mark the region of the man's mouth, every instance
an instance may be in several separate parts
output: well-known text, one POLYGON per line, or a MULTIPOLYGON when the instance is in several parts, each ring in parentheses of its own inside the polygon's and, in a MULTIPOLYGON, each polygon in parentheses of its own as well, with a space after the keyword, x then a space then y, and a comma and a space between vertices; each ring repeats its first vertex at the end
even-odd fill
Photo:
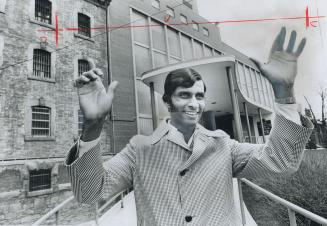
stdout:
POLYGON ((185 114, 190 116, 194 116, 198 115, 198 112, 196 111, 184 111, 185 114))

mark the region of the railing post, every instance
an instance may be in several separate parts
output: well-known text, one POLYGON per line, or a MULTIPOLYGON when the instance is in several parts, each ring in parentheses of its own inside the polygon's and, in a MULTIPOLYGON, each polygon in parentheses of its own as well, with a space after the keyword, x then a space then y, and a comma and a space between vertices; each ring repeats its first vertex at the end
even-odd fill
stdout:
POLYGON ((242 221, 242 225, 245 226, 246 224, 245 214, 244 207, 243 197, 241 184, 241 180, 239 179, 237 179, 238 184, 239 196, 240 205, 241 213, 242 221))
POLYGON ((293 209, 288 208, 288 212, 290 224, 290 226, 297 226, 296 220, 295 211, 291 210, 293 209))
POLYGON ((59 219, 59 210, 55 212, 55 225, 58 225, 59 219))
POLYGON ((121 208, 124 208, 124 200, 123 202, 124 197, 124 193, 122 193, 121 196, 121 208))
POLYGON ((95 224, 98 225, 99 225, 99 216, 98 207, 98 203, 96 203, 95 206, 95 224))

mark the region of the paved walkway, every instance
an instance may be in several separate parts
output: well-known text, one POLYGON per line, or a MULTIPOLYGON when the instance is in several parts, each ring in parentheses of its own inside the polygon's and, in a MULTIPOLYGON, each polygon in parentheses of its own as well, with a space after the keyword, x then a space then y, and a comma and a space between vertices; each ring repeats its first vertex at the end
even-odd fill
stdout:
MULTIPOLYGON (((102 216, 99 220, 99 225, 102 226, 137 226, 136 210, 134 198, 134 192, 130 192, 124 199, 124 208, 121 208, 121 202, 118 203, 105 213, 102 216)), ((235 200, 236 210, 240 213, 239 197, 238 192, 237 180, 233 179, 234 194, 235 200)), ((257 225, 248 211, 245 206, 246 226, 257 226, 257 225)), ((87 222, 82 224, 78 226, 94 226, 96 222, 87 222)))

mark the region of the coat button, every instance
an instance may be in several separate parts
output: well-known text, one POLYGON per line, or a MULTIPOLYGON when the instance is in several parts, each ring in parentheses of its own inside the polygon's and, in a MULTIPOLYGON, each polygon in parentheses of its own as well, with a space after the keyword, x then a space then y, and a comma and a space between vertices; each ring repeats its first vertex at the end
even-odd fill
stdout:
POLYGON ((186 216, 185 219, 186 222, 191 222, 192 220, 192 216, 186 216))
POLYGON ((188 170, 189 169, 184 169, 184 170, 180 172, 180 176, 184 176, 188 170))

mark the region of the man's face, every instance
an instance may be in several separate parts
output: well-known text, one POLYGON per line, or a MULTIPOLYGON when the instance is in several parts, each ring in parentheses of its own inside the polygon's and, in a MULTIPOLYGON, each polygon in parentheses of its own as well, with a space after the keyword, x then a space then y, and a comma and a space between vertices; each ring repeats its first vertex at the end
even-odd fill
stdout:
POLYGON ((174 126, 181 127, 185 127, 194 126, 199 120, 203 112, 205 105, 205 101, 204 84, 201 80, 195 82, 192 87, 189 88, 179 87, 175 90, 171 97, 172 106, 171 107, 171 122, 174 126))

